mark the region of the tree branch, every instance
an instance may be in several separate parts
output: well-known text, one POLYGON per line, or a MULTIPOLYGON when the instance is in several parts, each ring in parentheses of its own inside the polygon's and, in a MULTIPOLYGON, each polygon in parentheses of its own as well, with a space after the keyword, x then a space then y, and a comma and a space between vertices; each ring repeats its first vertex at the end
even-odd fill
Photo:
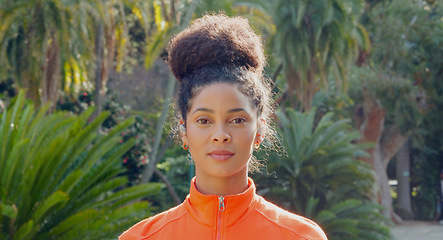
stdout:
POLYGON ((156 168, 156 165, 160 158, 158 158, 158 154, 163 132, 163 127, 167 120, 169 112, 169 105, 171 101, 174 92, 175 80, 173 77, 169 77, 166 96, 165 97, 165 102, 163 103, 163 107, 161 115, 157 123, 156 130, 156 134, 152 150, 151 158, 149 163, 145 167, 143 173, 141 183, 148 183, 151 178, 153 173, 156 168))
POLYGON ((181 203, 181 202, 177 194, 172 186, 172 185, 164 174, 160 172, 156 167, 154 170, 154 172, 166 185, 168 190, 172 197, 174 201, 177 205, 181 203))
POLYGON ((166 22, 169 22, 170 21, 169 16, 167 13, 165 1, 163 0, 161 0, 161 4, 162 14, 163 15, 166 22))
POLYGON ((408 139, 411 134, 411 131, 408 132, 402 135, 399 129, 396 125, 391 125, 384 128, 386 129, 383 132, 380 142, 381 149, 382 155, 382 160, 384 164, 385 168, 386 168, 389 162, 395 155, 408 139))

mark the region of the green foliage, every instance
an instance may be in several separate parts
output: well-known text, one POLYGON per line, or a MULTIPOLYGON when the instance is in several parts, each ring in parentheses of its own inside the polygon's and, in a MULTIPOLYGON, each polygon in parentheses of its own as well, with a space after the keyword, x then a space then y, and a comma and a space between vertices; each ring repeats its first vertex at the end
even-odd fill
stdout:
POLYGON ((368 13, 368 21, 365 26, 371 33, 374 48, 371 54, 371 63, 373 67, 353 71, 354 81, 350 84, 354 89, 360 89, 351 94, 353 99, 361 98, 361 86, 366 86, 368 91, 380 100, 387 111, 387 124, 397 124, 403 132, 413 130, 411 137, 412 143, 411 187, 413 190, 412 205, 415 217, 422 220, 430 220, 434 217, 436 202, 436 191, 439 178, 439 169, 443 169, 442 128, 443 115, 441 110, 443 106, 443 71, 443 22, 442 1, 391 0, 393 1, 379 1, 368 13))
POLYGON ((90 0, 64 1, 54 0, 0 0, 0 66, 0 78, 11 78, 19 87, 28 89, 27 97, 32 99, 38 103, 47 101, 46 97, 55 102, 57 100, 55 92, 59 90, 64 90, 66 94, 76 96, 83 88, 92 88, 91 82, 96 78, 91 76, 93 69, 102 68, 105 78, 111 67, 120 72, 124 67, 132 67, 137 60, 135 55, 140 55, 139 44, 135 44, 133 40, 145 34, 150 29, 147 23, 151 17, 147 12, 146 4, 152 1, 129 0, 114 0, 110 1, 90 0), (102 42, 106 42, 102 66, 96 66, 96 37, 100 23, 105 27, 102 42), (135 22, 140 25, 144 27, 135 28, 135 22), (143 33, 136 31, 142 29, 143 33), (44 91, 39 93, 39 89, 44 91))
MULTIPOLYGON (((108 89, 103 107, 104 111, 109 111, 110 115, 105 119, 101 126, 102 131, 107 132, 130 116, 134 117, 135 121, 134 123, 121 133, 122 137, 122 143, 135 139, 135 143, 121 158, 122 164, 129 170, 125 173, 133 185, 139 182, 141 174, 143 168, 149 160, 149 156, 153 139, 150 137, 154 135, 154 122, 157 117, 140 112, 131 111, 131 108, 127 105, 122 104, 119 98, 119 94, 115 91, 108 89)), ((93 98, 95 93, 88 91, 81 91, 78 97, 73 98, 65 95, 57 102, 57 109, 72 112, 76 114, 80 114, 86 111, 94 105, 93 98)))
POLYGON ((125 120, 103 135, 97 132, 99 127, 110 113, 105 111, 92 121, 88 121, 94 109, 90 108, 81 114, 77 115, 61 112, 45 115, 50 105, 46 105, 36 112, 32 103, 24 101, 24 94, 22 90, 5 112, 0 115, 0 221, 0 239, 114 239, 123 231, 140 219, 150 214, 150 205, 146 202, 130 203, 135 200, 157 193, 162 186, 158 184, 146 184, 125 188, 128 182, 127 178, 118 174, 124 173, 120 161, 122 155, 136 143, 134 139, 121 143, 120 133, 135 122, 133 118, 125 120))
POLYGON ((153 139, 153 134, 149 132, 153 130, 153 126, 152 117, 147 119, 146 115, 139 114, 134 116, 136 120, 134 124, 129 127, 126 131, 122 132, 123 142, 129 141, 131 138, 136 139, 136 144, 127 152, 122 156, 122 161, 123 165, 128 169, 127 174, 128 177, 133 184, 138 184, 141 178, 141 173, 143 168, 150 160, 151 147, 153 139))
MULTIPOLYGON (((411 149, 412 149, 411 153, 412 165, 411 169, 412 205, 412 209, 414 213, 414 218, 420 220, 434 220, 437 209, 438 199, 439 179, 440 170, 443 165, 443 152, 441 149, 441 136, 437 134, 443 134, 442 129, 434 133, 427 133, 422 142, 414 139, 411 149)), ((431 127, 436 123, 430 122, 431 127)))
POLYGON ((203 16, 205 14, 209 12, 214 12, 218 13, 218 12, 222 11, 228 15, 231 16, 236 14, 236 12, 233 8, 233 6, 236 2, 240 2, 239 1, 233 0, 201 0, 203 1, 199 1, 199 3, 195 10, 195 13, 197 17, 203 16))
POLYGON ((414 77, 415 83, 423 87, 425 94, 425 100, 428 108, 424 117, 421 127, 417 130, 413 136, 413 163, 411 184, 415 194, 412 199, 413 210, 417 219, 430 220, 434 218, 439 178, 439 170, 443 169, 443 125, 443 70, 443 1, 424 1, 422 8, 414 8, 406 12, 403 7, 399 6, 397 11, 401 14, 406 15, 410 18, 417 17, 415 22, 409 31, 411 32, 406 35, 408 42, 414 43, 410 49, 407 58, 412 62, 408 65, 414 73, 414 77))
MULTIPOLYGON (((157 169, 162 172, 165 176, 170 182, 178 196, 181 201, 183 201, 189 192, 190 184, 191 180, 194 175, 194 167, 189 161, 189 159, 185 152, 179 145, 175 147, 170 149, 166 155, 161 163, 157 164, 157 169)), ((154 204, 159 205, 161 209, 166 210, 176 205, 176 203, 172 200, 169 192, 165 188, 151 200, 154 204)))
POLYGON ((389 239, 389 229, 383 225, 386 221, 379 212, 380 207, 370 201, 373 191, 375 176, 370 166, 355 158, 368 155, 363 149, 373 146, 370 144, 354 144, 360 134, 350 131, 349 120, 345 119, 333 121, 333 113, 327 113, 315 122, 316 108, 306 113, 297 112, 291 109, 287 109, 285 114, 281 111, 277 112, 277 116, 280 122, 280 131, 283 143, 287 151, 287 156, 274 157, 268 162, 269 171, 275 171, 277 178, 272 180, 263 191, 267 191, 268 198, 295 212, 313 219, 321 225, 330 239, 389 239))
POLYGON ((413 86, 411 81, 395 72, 375 67, 353 67, 349 73, 349 83, 350 87, 348 93, 351 99, 357 104, 362 103, 365 90, 371 97, 379 100, 382 106, 386 109, 385 124, 394 124, 398 126, 403 133, 415 128, 420 124, 422 117, 422 112, 421 112, 417 101, 417 97, 420 96, 420 88, 416 86, 413 86))
POLYGON ((425 78, 419 78, 418 73, 428 75, 430 70, 436 72, 439 70, 432 66, 442 65, 442 58, 443 34, 442 27, 443 23, 441 19, 442 13, 442 9, 441 1, 421 1, 421 3, 414 0, 394 0, 377 4, 369 13, 370 21, 367 26, 371 33, 374 47, 371 57, 374 63, 395 71, 400 74, 408 75, 413 78, 419 86, 425 78))
POLYGON ((49 61, 57 58, 61 63, 55 59, 53 68, 63 69, 63 82, 67 90, 73 87, 79 87, 82 82, 87 81, 87 67, 90 63, 94 45, 95 22, 102 21, 106 16, 105 5, 100 1, 91 0, 73 1, 62 1, 48 0, 38 1, 34 0, 30 1, 19 0, 15 1, 0 0, 0 62, 1 66, 0 75, 10 77, 21 86, 28 87, 34 86, 38 90, 45 73, 44 60, 49 61), (28 80, 29 85, 25 84, 28 80), (51 48, 52 54, 49 54, 51 48))
POLYGON ((295 0, 280 0, 271 5, 271 9, 277 31, 271 43, 277 55, 281 58, 287 73, 288 82, 297 92, 297 97, 304 107, 309 109, 313 97, 319 86, 323 86, 327 90, 329 75, 334 75, 334 81, 338 90, 347 90, 346 73, 348 68, 355 60, 361 49, 369 52, 370 46, 369 36, 364 27, 360 24, 359 19, 363 12, 364 2, 360 0, 349 0, 345 1, 335 0, 317 0, 313 1, 295 0), (295 78, 297 82, 291 83, 291 81, 295 78))
POLYGON ((373 68, 354 69, 349 80, 353 86, 350 95, 358 103, 361 97, 362 85, 366 88, 371 95, 380 100, 382 104, 387 110, 386 120, 388 124, 397 124, 403 132, 417 128, 423 115, 419 108, 425 108, 423 104, 427 97, 435 97, 439 88, 435 84, 441 73, 443 50, 443 25, 441 7, 437 1, 424 1, 420 3, 412 0, 396 0, 378 3, 369 13, 370 22, 366 25, 372 34, 374 49, 370 56, 374 64, 373 68))
POLYGON ((150 34, 147 38, 146 43, 146 55, 144 63, 146 68, 150 68, 153 64, 155 60, 165 53, 165 48, 172 36, 185 28, 189 24, 195 13, 198 1, 182 1, 177 10, 173 7, 174 1, 167 5, 163 2, 160 6, 156 1, 148 2, 150 10, 152 8, 152 18, 154 21, 153 28, 150 29, 150 34), (167 7, 169 7, 169 12, 167 8, 167 7))
POLYGON ((366 31, 360 26, 358 21, 363 9, 363 1, 338 1, 334 0, 314 1, 289 1, 283 0, 277 2, 274 7, 276 11, 274 15, 278 31, 275 37, 275 43, 279 53, 286 58, 288 63, 294 64, 297 69, 307 70, 312 57, 319 62, 320 70, 326 70, 332 63, 335 59, 337 65, 343 64, 344 59, 350 55, 355 55, 356 48, 360 45, 365 48, 369 48, 370 44, 366 31))
POLYGON ((321 91, 317 92, 313 100, 313 106, 317 107, 319 112, 325 114, 329 112, 333 112, 335 117, 339 116, 340 117, 349 118, 353 115, 349 110, 354 104, 354 100, 350 98, 347 93, 337 93, 333 91, 329 90, 330 91, 321 91))

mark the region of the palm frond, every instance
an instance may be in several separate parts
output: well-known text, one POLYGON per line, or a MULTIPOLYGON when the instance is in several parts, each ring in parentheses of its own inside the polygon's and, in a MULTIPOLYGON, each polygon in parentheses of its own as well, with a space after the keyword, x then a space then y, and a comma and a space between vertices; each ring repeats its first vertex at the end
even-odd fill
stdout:
POLYGON ((273 178, 267 196, 293 211, 314 219, 323 227, 330 239, 371 239, 371 236, 377 236, 381 239, 389 239, 389 230, 382 224, 387 222, 380 213, 379 205, 372 203, 369 196, 375 185, 375 174, 370 166, 356 158, 365 148, 371 145, 353 143, 360 135, 351 129, 348 118, 336 121, 332 113, 325 114, 317 121, 315 120, 316 108, 304 114, 291 109, 279 110, 276 114, 280 123, 279 128, 283 143, 287 150, 287 156, 277 156, 268 161, 270 170, 276 172, 277 179, 273 178))
POLYGON ((135 200, 157 193, 163 185, 150 183, 126 188, 127 179, 119 176, 123 171, 119 158, 136 143, 132 140, 120 143, 120 133, 133 123, 135 119, 129 119, 119 124, 105 136, 97 133, 97 129, 110 113, 104 112, 91 123, 87 123, 93 109, 89 110, 78 116, 64 112, 45 115, 48 106, 35 111, 32 102, 24 101, 24 93, 22 90, 0 117, 0 144, 7 147, 0 156, 0 179, 2 187, 0 193, 0 214, 3 225, 0 225, 0 236, 9 236, 5 239, 49 239, 53 238, 72 239, 109 239, 120 233, 139 219, 145 217, 150 213, 149 206, 146 202, 134 203, 135 200), (90 235, 85 235, 85 229, 89 230, 90 235))

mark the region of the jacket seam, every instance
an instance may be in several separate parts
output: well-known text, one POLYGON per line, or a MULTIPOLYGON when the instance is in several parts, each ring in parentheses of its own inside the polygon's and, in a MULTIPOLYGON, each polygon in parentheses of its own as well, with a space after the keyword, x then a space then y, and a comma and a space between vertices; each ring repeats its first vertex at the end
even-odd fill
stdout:
POLYGON ((187 212, 183 212, 182 215, 179 216, 175 218, 171 219, 156 230, 151 233, 151 234, 147 236, 142 238, 142 240, 145 240, 151 237, 155 234, 159 232, 165 227, 171 223, 175 221, 179 220, 187 214, 187 212))
POLYGON ((275 225, 288 231, 303 239, 310 240, 310 238, 308 238, 301 236, 296 232, 293 230, 285 226, 280 225, 280 224, 275 221, 271 219, 265 214, 259 210, 257 209, 254 210, 256 211, 260 214, 266 219, 275 225))

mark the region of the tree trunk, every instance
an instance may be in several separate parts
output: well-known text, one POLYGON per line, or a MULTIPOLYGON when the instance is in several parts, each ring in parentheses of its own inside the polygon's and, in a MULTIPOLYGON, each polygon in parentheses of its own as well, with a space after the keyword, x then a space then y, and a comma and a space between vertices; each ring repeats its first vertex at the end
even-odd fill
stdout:
POLYGON ((371 156, 361 159, 371 165, 377 175, 376 182, 377 188, 375 189, 378 203, 379 203, 385 208, 382 212, 384 216, 391 219, 395 222, 399 222, 402 220, 393 212, 392 205, 392 198, 390 194, 390 189, 387 175, 385 165, 383 161, 383 145, 381 145, 381 140, 384 130, 384 126, 386 110, 381 105, 379 100, 374 98, 368 94, 365 88, 363 92, 365 102, 356 108, 355 117, 355 122, 357 129, 360 129, 361 137, 360 142, 374 142, 375 147, 367 151, 371 156))
POLYGON ((161 8, 162 14, 166 22, 168 22, 172 19, 170 19, 170 15, 167 14, 166 5, 164 0, 159 1, 161 2, 161 8))
POLYGON ((158 153, 163 134, 164 124, 166 123, 170 110, 170 104, 174 93, 175 83, 176 79, 170 76, 168 82, 167 88, 167 92, 165 98, 161 115, 157 123, 156 130, 156 134, 149 163, 145 167, 143 173, 141 183, 145 183, 149 182, 156 168, 156 165, 160 159, 158 156, 158 153))
MULTIPOLYGON (((113 68, 113 65, 115 53, 116 38, 115 31, 115 19, 111 13, 107 20, 107 24, 103 28, 104 32, 103 33, 104 41, 106 44, 101 48, 104 50, 102 54, 103 54, 101 66, 101 95, 103 98, 106 94, 107 87, 107 83, 109 79, 109 73, 111 68, 113 68)), ((125 31, 127 31, 127 26, 125 26, 125 31)))
POLYGON ((388 218, 391 218, 391 213, 393 212, 392 205, 392 199, 390 189, 389 181, 386 170, 382 161, 382 157, 381 153, 380 144, 377 144, 372 154, 371 153, 371 158, 373 165, 374 170, 377 176, 377 183, 378 187, 377 192, 377 200, 384 208, 381 213, 388 218))
POLYGON ((103 43, 104 27, 102 22, 99 22, 97 26, 97 30, 95 42, 96 57, 95 88, 95 102, 96 110, 92 116, 93 120, 95 118, 101 113, 102 109, 103 96, 102 91, 102 72, 103 50, 103 43))
POLYGON ((303 89, 299 89, 298 93, 303 93, 303 100, 301 106, 302 104, 302 110, 306 111, 306 112, 311 110, 312 104, 313 99, 316 91, 315 86, 316 88, 315 77, 316 79, 316 74, 314 60, 312 57, 311 62, 311 67, 307 72, 307 77, 306 82, 304 82, 305 87, 304 85, 303 89))
POLYGON ((302 81, 301 77, 297 71, 291 66, 287 66, 289 67, 286 70, 286 80, 288 85, 287 96, 290 100, 291 104, 294 108, 297 108, 297 105, 295 97, 301 102, 302 100, 302 93, 297 92, 301 89, 302 85, 302 81))
POLYGON ((52 110, 56 109, 55 108, 58 97, 60 70, 61 72, 60 59, 60 48, 57 42, 52 35, 51 39, 46 47, 45 54, 45 60, 43 68, 42 100, 43 104, 49 101, 53 103, 52 110))
POLYGON ((409 145, 409 141, 406 141, 397 154, 396 165, 396 174, 398 182, 397 189, 398 196, 397 200, 396 213, 404 219, 409 220, 413 219, 413 215, 411 205, 410 177, 410 160, 409 145))
POLYGON ((382 137, 380 141, 380 145, 382 146, 382 153, 383 159, 382 159, 385 166, 386 169, 388 165, 388 164, 395 155, 401 148, 408 139, 411 132, 407 132, 403 134, 400 131, 398 127, 394 125, 391 125, 386 127, 383 133, 382 137))
POLYGON ((298 100, 300 109, 302 111, 308 111, 311 109, 314 96, 317 90, 316 77, 317 79, 317 69, 314 57, 311 59, 310 68, 306 72, 306 74, 304 74, 290 66, 286 70, 286 75, 288 86, 288 92, 291 99, 291 103, 295 109, 298 104, 294 102, 295 98, 298 100))
POLYGON ((113 65, 115 53, 116 36, 115 35, 115 20, 112 14, 109 14, 108 19, 106 19, 106 25, 100 19, 97 28, 97 33, 95 42, 96 50, 96 67, 97 65, 95 80, 95 99, 96 111, 93 116, 94 119, 98 115, 102 112, 104 97, 105 99, 107 87, 106 87, 109 77, 109 72, 113 65))
POLYGON ((34 5, 33 13, 32 22, 30 22, 25 33, 25 44, 26 46, 23 51, 22 58, 23 60, 20 65, 22 65, 21 70, 21 83, 22 87, 26 89, 26 98, 32 100, 37 107, 40 106, 41 102, 40 94, 41 84, 39 72, 41 65, 39 56, 32 52, 33 46, 39 45, 36 39, 36 29, 35 25, 37 25, 41 22, 42 2, 38 0, 34 5))

